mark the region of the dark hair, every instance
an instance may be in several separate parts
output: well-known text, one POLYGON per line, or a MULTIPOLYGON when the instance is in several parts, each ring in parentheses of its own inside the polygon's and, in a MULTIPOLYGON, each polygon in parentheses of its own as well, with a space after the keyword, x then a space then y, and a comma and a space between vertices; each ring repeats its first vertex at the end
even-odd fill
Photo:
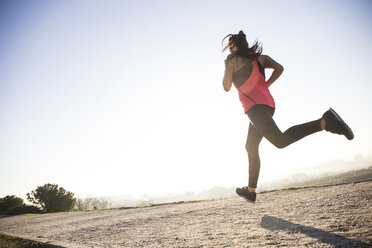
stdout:
POLYGON ((225 37, 222 41, 223 44, 223 42, 227 37, 231 37, 229 39, 229 44, 224 47, 222 51, 223 53, 229 47, 231 52, 232 51, 232 47, 234 44, 237 48, 237 51, 231 55, 233 56, 237 56, 246 57, 250 59, 256 59, 260 56, 262 52, 262 48, 261 44, 256 41, 254 42, 253 46, 249 47, 249 45, 246 39, 246 36, 243 31, 239 31, 239 33, 237 34, 230 34, 225 37))

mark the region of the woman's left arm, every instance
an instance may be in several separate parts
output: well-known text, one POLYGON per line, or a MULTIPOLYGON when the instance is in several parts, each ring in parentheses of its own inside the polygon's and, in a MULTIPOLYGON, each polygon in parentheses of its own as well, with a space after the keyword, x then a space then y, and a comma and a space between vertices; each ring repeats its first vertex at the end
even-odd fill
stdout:
POLYGON ((259 59, 263 66, 266 68, 274 69, 274 70, 271 76, 267 81, 267 83, 269 86, 275 82, 280 76, 282 73, 284 69, 282 65, 281 65, 273 59, 267 55, 260 55, 259 59))
POLYGON ((232 85, 233 71, 232 65, 229 61, 225 61, 225 71, 223 81, 223 86, 225 91, 227 92, 231 89, 232 85))

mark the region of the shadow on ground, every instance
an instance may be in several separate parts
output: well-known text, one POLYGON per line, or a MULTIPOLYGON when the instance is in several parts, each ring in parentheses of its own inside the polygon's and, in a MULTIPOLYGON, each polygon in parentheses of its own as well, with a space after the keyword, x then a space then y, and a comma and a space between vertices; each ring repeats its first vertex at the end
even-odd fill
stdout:
POLYGON ((347 238, 337 234, 335 234, 315 228, 298 224, 295 224, 277 217, 265 215, 261 219, 261 227, 262 227, 271 231, 277 231, 284 230, 301 233, 306 235, 310 237, 318 239, 320 242, 325 243, 332 245, 336 247, 371 247, 372 244, 368 244, 363 242, 347 238))

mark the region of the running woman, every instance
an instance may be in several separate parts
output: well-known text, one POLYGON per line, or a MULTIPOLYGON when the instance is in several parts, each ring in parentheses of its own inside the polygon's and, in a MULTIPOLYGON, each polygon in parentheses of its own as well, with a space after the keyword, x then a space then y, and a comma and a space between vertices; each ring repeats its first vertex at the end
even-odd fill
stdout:
POLYGON ((309 122, 291 127, 284 132, 279 129, 272 117, 275 111, 275 102, 268 88, 279 78, 283 71, 283 66, 270 57, 266 55, 261 54, 262 48, 258 42, 254 42, 253 46, 249 46, 244 33, 241 31, 237 34, 230 34, 225 37, 222 42, 229 36, 229 44, 221 51, 223 52, 229 47, 230 53, 225 61, 225 71, 223 81, 223 88, 228 92, 231 88, 233 84, 238 91, 240 100, 243 106, 245 115, 246 113, 250 120, 246 145, 246 150, 248 154, 249 166, 249 178, 248 187, 237 188, 236 193, 248 201, 254 203, 256 200, 256 188, 260 170, 259 145, 263 137, 278 148, 283 148, 311 134, 324 130, 341 135, 344 135, 348 140, 352 140, 354 136, 350 128, 332 108, 331 108, 323 114, 322 118, 309 122), (273 69, 273 72, 268 80, 265 80, 265 68, 273 69))

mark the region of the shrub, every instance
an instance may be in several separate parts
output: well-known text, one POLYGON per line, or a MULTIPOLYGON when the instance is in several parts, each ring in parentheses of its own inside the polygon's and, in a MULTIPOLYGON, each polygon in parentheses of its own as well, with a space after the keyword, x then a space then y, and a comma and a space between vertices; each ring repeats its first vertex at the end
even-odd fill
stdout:
POLYGON ((35 213, 39 213, 43 212, 37 207, 32 205, 24 205, 20 206, 17 206, 10 209, 9 208, 8 214, 11 215, 28 214, 35 213))
POLYGON ((23 199, 18 197, 14 195, 9 195, 2 198, 0 198, 0 212, 6 212, 10 210, 10 209, 18 206, 22 206, 24 205, 24 201, 23 199))

